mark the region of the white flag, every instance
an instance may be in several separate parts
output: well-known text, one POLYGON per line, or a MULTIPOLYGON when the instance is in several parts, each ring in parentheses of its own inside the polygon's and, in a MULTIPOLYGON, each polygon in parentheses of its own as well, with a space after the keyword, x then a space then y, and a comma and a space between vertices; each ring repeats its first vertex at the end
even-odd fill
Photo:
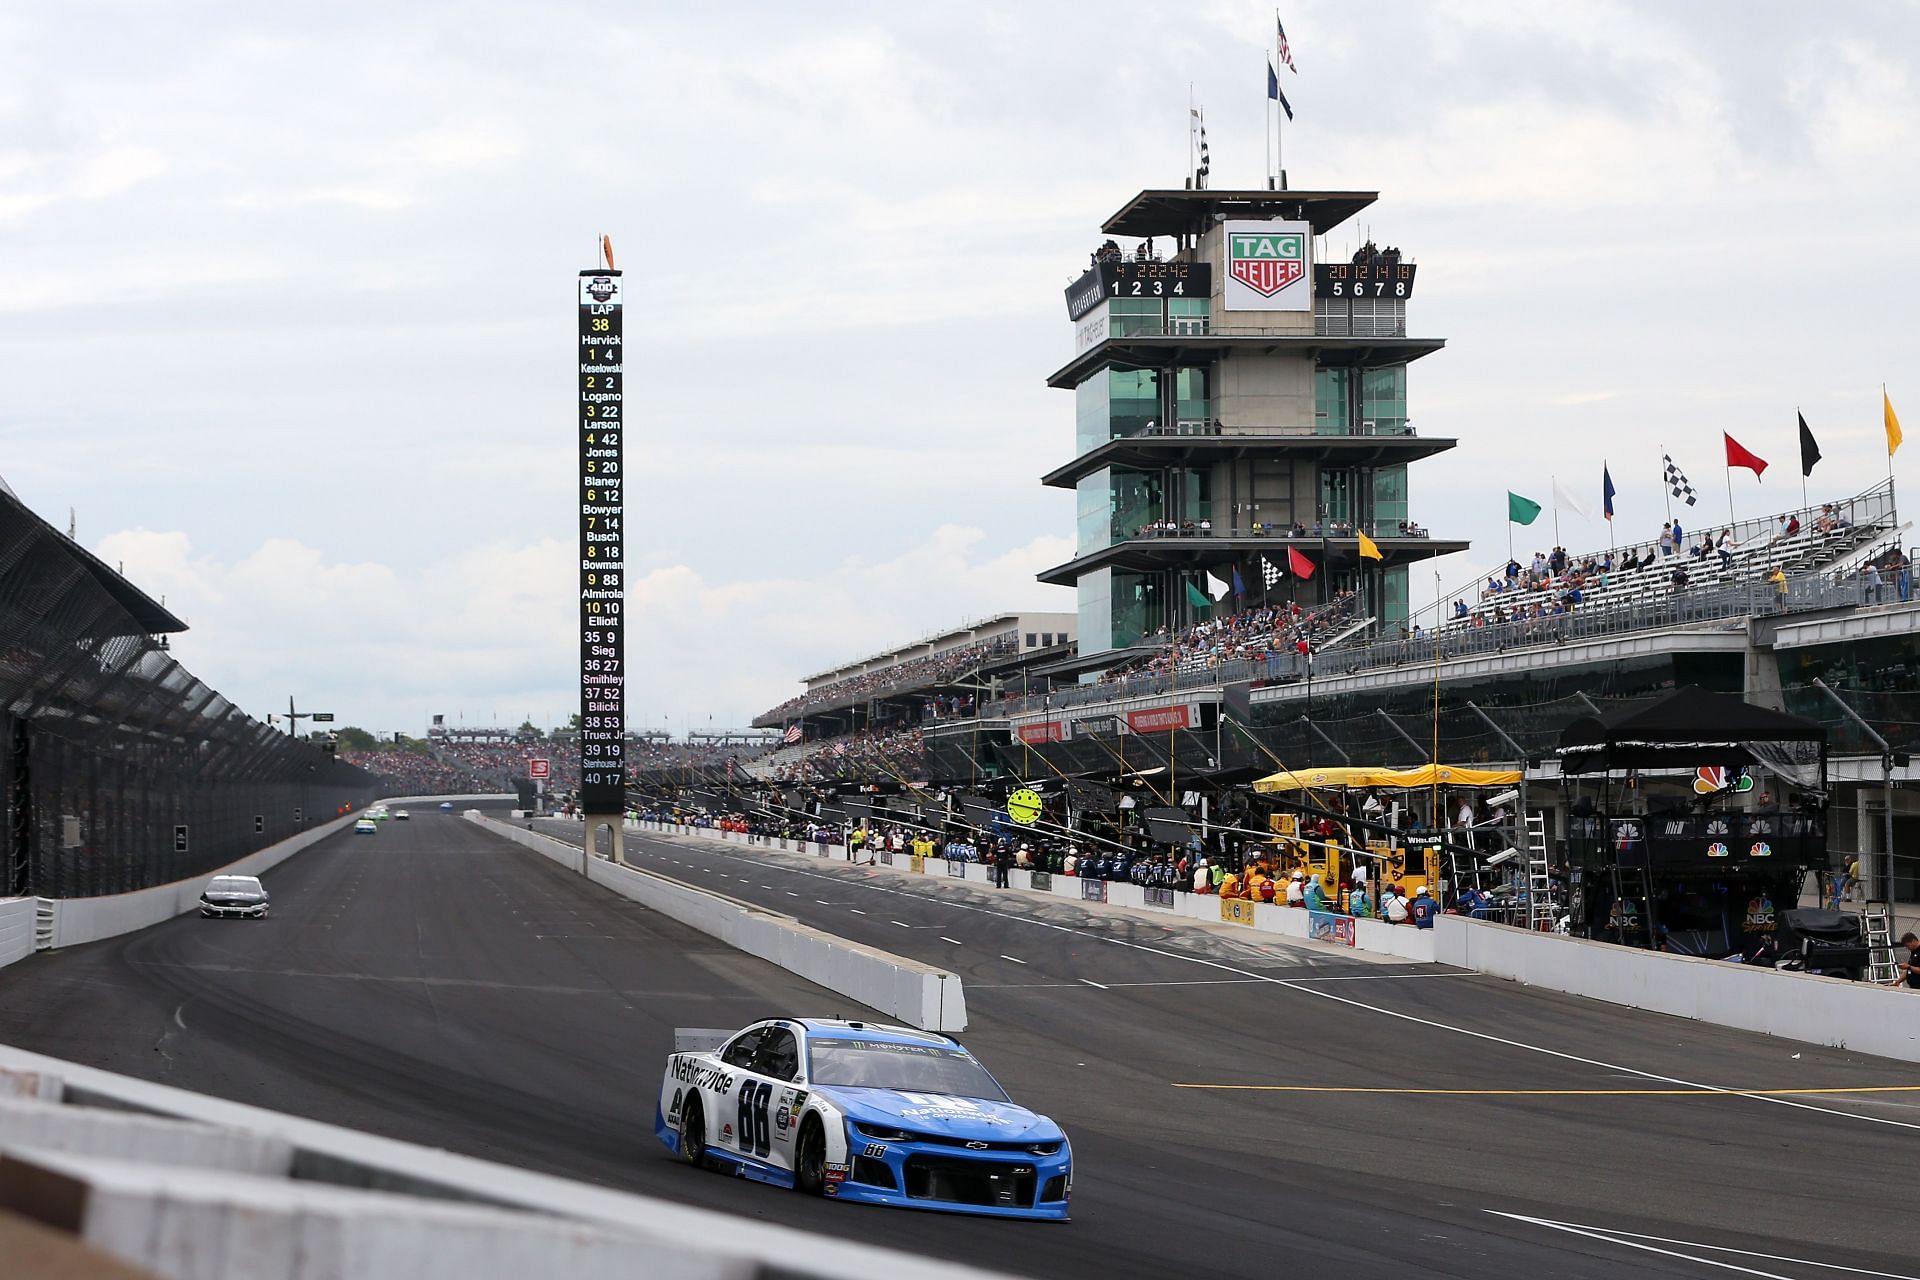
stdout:
POLYGON ((1552 483, 1555 506, 1567 507, 1585 519, 1591 520, 1591 509, 1578 500, 1555 476, 1552 483))

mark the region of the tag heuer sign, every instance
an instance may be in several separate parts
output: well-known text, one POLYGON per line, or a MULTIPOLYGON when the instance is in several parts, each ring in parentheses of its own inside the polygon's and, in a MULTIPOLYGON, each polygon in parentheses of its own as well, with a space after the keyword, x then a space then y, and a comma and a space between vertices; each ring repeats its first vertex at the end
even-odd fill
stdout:
POLYGON ((1230 221, 1223 224, 1226 273, 1225 310, 1310 310, 1312 305, 1309 266, 1310 223, 1302 222, 1269 221, 1230 221))

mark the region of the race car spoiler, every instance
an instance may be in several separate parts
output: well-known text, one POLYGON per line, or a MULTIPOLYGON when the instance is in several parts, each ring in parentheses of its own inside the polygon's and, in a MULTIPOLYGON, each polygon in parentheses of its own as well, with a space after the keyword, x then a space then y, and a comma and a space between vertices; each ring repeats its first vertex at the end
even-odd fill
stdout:
POLYGON ((736 1034, 737 1030, 702 1028, 674 1028, 674 1053, 709 1053, 717 1050, 736 1034))

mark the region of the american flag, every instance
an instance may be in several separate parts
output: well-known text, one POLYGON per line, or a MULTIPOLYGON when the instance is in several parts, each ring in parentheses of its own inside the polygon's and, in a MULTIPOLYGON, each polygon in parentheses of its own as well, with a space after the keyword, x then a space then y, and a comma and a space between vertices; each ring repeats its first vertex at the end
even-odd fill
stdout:
POLYGON ((795 744, 801 742, 803 735, 801 724, 795 723, 787 728, 783 736, 784 744, 795 744))
POLYGON ((848 744, 844 741, 835 744, 834 755, 837 757, 845 756, 848 749, 848 744))
POLYGON ((1279 59, 1297 75, 1297 68, 1294 64, 1290 52, 1290 46, 1277 12, 1276 19, 1277 38, 1276 49, 1279 59))

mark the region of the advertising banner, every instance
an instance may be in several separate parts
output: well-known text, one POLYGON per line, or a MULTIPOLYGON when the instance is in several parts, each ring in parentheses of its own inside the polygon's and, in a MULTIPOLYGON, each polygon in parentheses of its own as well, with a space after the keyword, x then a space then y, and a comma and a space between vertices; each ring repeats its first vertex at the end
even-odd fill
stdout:
POLYGON ((1108 901, 1108 884, 1105 880, 1089 879, 1083 879, 1081 883, 1083 900, 1103 902, 1108 901))
POLYGON ((1173 888, 1162 886, 1144 886, 1143 891, 1146 906, 1172 910, 1175 905, 1173 888))
POLYGON ((1269 221, 1229 221, 1223 224, 1223 241, 1226 276, 1223 292, 1223 308, 1229 311, 1309 311, 1312 307, 1312 279, 1310 256, 1312 230, 1309 222, 1269 221))
POLYGON ((1353 918, 1327 912, 1310 911, 1309 916, 1309 938, 1352 947, 1356 945, 1356 928, 1353 918))
POLYGON ((1254 926, 1256 905, 1252 900, 1223 898, 1219 902, 1222 922, 1248 926, 1254 926))

